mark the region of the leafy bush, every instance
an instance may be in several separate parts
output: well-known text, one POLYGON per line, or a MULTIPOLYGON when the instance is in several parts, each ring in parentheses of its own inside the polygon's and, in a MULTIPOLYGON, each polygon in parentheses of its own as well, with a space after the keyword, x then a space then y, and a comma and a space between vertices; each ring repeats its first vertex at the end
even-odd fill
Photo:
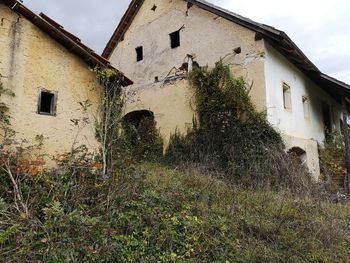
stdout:
POLYGON ((182 173, 160 167, 156 165, 149 165, 117 171, 107 180, 98 172, 94 173, 81 165, 69 164, 35 177, 28 177, 20 182, 23 196, 27 196, 31 217, 23 218, 14 210, 14 202, 10 195, 0 191, 0 258, 5 262, 200 262, 346 262, 350 255, 348 245, 350 241, 350 207, 320 202, 316 203, 312 200, 303 198, 296 199, 285 192, 276 193, 264 190, 249 191, 216 179, 211 174, 195 169, 189 169, 182 173))
POLYGON ((337 132, 334 132, 329 134, 324 146, 320 148, 320 159, 321 173, 324 180, 330 184, 332 189, 337 190, 344 187, 344 181, 346 174, 345 158, 344 140, 343 135, 337 132))
POLYGON ((210 170, 219 171, 229 180, 253 186, 271 186, 288 188, 298 193, 312 191, 314 184, 305 167, 303 167, 284 151, 284 146, 280 135, 268 122, 265 115, 256 110, 249 96, 250 89, 242 78, 235 79, 231 74, 229 67, 218 62, 214 68, 202 67, 195 67, 190 76, 190 81, 195 93, 195 103, 198 119, 193 121, 193 128, 184 136, 177 131, 172 135, 166 155, 167 163, 179 165, 191 163, 198 163, 210 170))
MULTIPOLYGON (((49 171, 40 171, 28 169, 22 146, 6 149, 13 141, 11 134, 0 146, 0 259, 5 262, 338 262, 346 262, 350 256, 350 210, 348 206, 336 205, 306 197, 300 193, 312 192, 316 189, 304 169, 285 153, 280 136, 269 125, 262 114, 256 112, 249 99, 249 91, 242 80, 233 80, 227 67, 220 63, 212 70, 195 69, 191 79, 196 91, 199 126, 194 120, 194 129, 186 136, 176 133, 173 137, 166 156, 172 164, 191 163, 180 172, 157 165, 141 165, 131 159, 133 153, 141 160, 149 158, 154 161, 162 149, 153 120, 146 119, 130 132, 121 131, 121 100, 107 100, 103 106, 116 102, 97 127, 104 148, 102 169, 84 146, 76 148, 72 152, 59 157, 56 168, 49 171), (262 181, 265 185, 280 186, 278 192, 257 187, 253 190, 246 190, 246 185, 260 185, 262 181), (238 179, 244 185, 232 184, 232 179, 238 179), (116 122, 108 123, 111 116, 117 117, 116 122), (297 198, 290 193, 298 193, 297 198)), ((105 80, 103 73, 101 81, 111 88, 115 85, 120 88, 119 82, 111 83, 109 77, 105 80)), ((106 96, 120 96, 120 90, 107 89, 106 96)), ((29 147, 26 152, 31 152, 35 148, 29 147)))
POLYGON ((163 155, 163 141, 161 135, 157 129, 155 120, 153 116, 145 116, 140 119, 133 122, 124 120, 122 133, 125 139, 126 144, 131 157, 135 161, 156 161, 160 160, 163 155))

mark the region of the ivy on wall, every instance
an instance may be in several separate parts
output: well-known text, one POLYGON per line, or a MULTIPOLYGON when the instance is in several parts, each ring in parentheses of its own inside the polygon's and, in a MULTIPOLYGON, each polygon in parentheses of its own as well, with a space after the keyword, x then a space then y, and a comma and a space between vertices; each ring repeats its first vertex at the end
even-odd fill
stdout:
POLYGON ((170 145, 167 150, 166 156, 168 161, 177 163, 190 161, 204 163, 211 166, 213 169, 222 168, 229 172, 229 174, 239 176, 244 175, 252 166, 264 161, 270 153, 272 148, 279 151, 283 148, 282 140, 280 135, 268 122, 266 118, 265 113, 261 113, 256 110, 252 102, 249 94, 251 87, 247 86, 245 82, 242 78, 234 78, 230 72, 230 68, 219 61, 214 68, 202 67, 195 67, 189 78, 192 87, 195 93, 195 106, 198 118, 194 121, 192 129, 185 137, 177 132, 172 136, 170 145))

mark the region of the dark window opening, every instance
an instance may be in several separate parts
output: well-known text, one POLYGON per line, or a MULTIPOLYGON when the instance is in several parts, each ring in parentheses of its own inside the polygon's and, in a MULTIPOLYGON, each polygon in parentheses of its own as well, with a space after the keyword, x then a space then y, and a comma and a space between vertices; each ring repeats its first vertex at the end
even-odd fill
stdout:
POLYGON ((153 112, 146 110, 142 110, 138 111, 134 111, 129 113, 123 117, 123 121, 122 123, 126 141, 128 145, 132 146, 130 148, 131 154, 135 160, 140 161, 147 159, 153 160, 155 157, 163 155, 163 145, 157 140, 158 136, 158 131, 155 119, 153 112))
POLYGON ((332 132, 332 122, 331 109, 329 104, 325 103, 324 102, 322 108, 323 112, 323 116, 324 126, 326 134, 332 132))
POLYGON ((152 11, 156 11, 157 7, 155 4, 154 4, 152 8, 151 9, 152 11))
POLYGON ((56 102, 57 98, 55 93, 47 91, 40 91, 39 95, 38 108, 38 114, 46 115, 50 115, 54 116, 56 113, 56 102))
POLYGON ((143 59, 143 47, 141 46, 136 48, 137 61, 142 61, 143 59))
POLYGON ((180 31, 176 31, 170 34, 171 45, 171 48, 176 48, 180 46, 180 31))
POLYGON ((238 47, 234 49, 234 51, 236 54, 240 54, 242 51, 241 47, 238 47))

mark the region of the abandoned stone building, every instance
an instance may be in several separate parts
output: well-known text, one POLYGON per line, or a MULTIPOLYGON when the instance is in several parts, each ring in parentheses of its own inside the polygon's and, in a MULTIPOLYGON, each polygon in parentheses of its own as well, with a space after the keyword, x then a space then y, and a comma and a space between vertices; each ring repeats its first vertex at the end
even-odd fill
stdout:
MULTIPOLYGON (((92 149, 98 149, 98 144, 95 138, 95 121, 98 113, 99 99, 102 88, 99 84, 96 76, 91 69, 96 66, 105 67, 111 67, 108 61, 95 53, 80 42, 78 38, 68 32, 61 26, 43 14, 37 15, 20 3, 13 0, 0 1, 0 75, 3 86, 14 93, 15 97, 1 96, 2 102, 8 104, 11 128, 16 131, 18 139, 25 139, 32 144, 42 140, 42 153, 51 156, 71 150, 74 145, 85 145, 92 149)), ((122 77, 125 86, 132 83, 128 78, 122 77)))
POLYGON ((212 66, 220 59, 230 66, 234 76, 243 76, 248 84, 252 86, 251 96, 258 110, 267 112, 268 121, 282 134, 288 148, 296 151, 306 163, 316 178, 319 174, 318 145, 323 143, 325 136, 325 129, 329 130, 340 129, 342 113, 341 101, 350 96, 350 86, 324 74, 314 65, 285 33, 272 27, 258 23, 201 0, 132 0, 130 5, 103 52, 103 57, 110 60, 113 65, 127 74, 135 83, 126 89, 135 93, 136 97, 127 103, 125 114, 143 114, 147 112, 153 114, 160 130, 166 141, 176 128, 183 132, 191 125, 194 114, 192 107, 192 93, 186 78, 186 71, 190 71, 193 63, 212 66))

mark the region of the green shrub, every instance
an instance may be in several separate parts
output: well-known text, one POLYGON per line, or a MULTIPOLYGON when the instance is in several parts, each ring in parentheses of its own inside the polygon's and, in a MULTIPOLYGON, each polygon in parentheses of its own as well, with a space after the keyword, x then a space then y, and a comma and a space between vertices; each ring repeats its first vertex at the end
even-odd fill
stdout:
POLYGON ((235 79, 231 74, 229 67, 219 61, 214 68, 202 67, 195 67, 189 78, 195 94, 195 107, 198 117, 193 123, 193 129, 188 131, 186 135, 181 134, 177 131, 171 136, 170 144, 166 152, 165 160, 170 164, 182 165, 192 163, 198 163, 212 171, 219 171, 226 179, 252 186, 268 186, 288 188, 298 193, 311 191, 313 183, 306 169, 296 162, 286 153, 280 134, 269 124, 264 113, 259 113, 255 108, 249 95, 250 89, 242 78, 235 79))
POLYGON ((295 198, 287 192, 277 193, 265 190, 244 190, 237 186, 218 180, 210 174, 197 169, 188 169, 181 173, 152 164, 118 171, 106 180, 99 172, 94 173, 80 166, 64 166, 36 177, 29 177, 21 182, 22 195, 27 196, 31 214, 30 218, 21 218, 14 209, 14 199, 0 191, 0 197, 5 200, 0 207, 0 259, 5 262, 200 262, 346 262, 350 255, 348 245, 350 241, 350 207, 314 201, 306 198, 295 198))
POLYGON ((325 143, 324 147, 320 147, 320 159, 321 173, 324 180, 329 182, 333 190, 338 190, 344 188, 344 181, 346 174, 345 157, 344 140, 343 135, 337 132, 329 133, 328 137, 325 143))
POLYGON ((135 161, 157 161, 161 159, 163 155, 163 141, 159 132, 156 127, 156 123, 153 116, 142 117, 140 120, 133 122, 129 121, 124 121, 122 134, 125 139, 126 145, 131 158, 135 161))

